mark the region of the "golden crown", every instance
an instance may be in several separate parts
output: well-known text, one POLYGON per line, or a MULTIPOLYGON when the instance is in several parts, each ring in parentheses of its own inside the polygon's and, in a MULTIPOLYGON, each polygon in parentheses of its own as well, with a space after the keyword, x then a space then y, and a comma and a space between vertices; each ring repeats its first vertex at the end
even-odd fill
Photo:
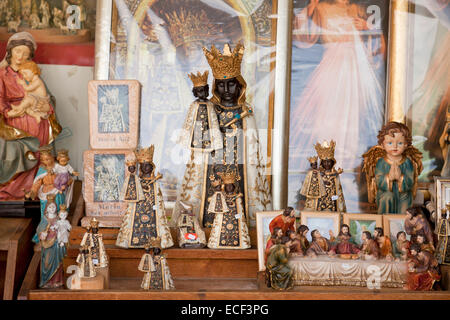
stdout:
POLYGON ((125 160, 126 165, 129 166, 136 165, 136 161, 137 163, 136 157, 132 154, 128 156, 127 157, 125 160))
POLYGON ((94 217, 92 220, 91 218, 90 225, 93 229, 94 228, 98 228, 99 226, 99 221, 94 217))
POLYGON ((204 53, 212 70, 215 79, 228 79, 236 77, 241 75, 241 63, 243 58, 244 50, 243 45, 239 42, 236 46, 232 52, 230 46, 226 43, 224 47, 223 54, 213 45, 210 52, 204 46, 203 49, 204 53))
POLYGON ((161 248, 161 238, 159 237, 151 237, 149 240, 148 245, 149 243, 150 247, 157 248, 161 248))
POLYGON ((67 208, 66 204, 61 204, 60 207, 60 211, 66 211, 67 209, 67 208))
POLYGON ((232 184, 239 180, 240 180, 240 178, 235 170, 230 170, 232 171, 227 170, 225 173, 221 172, 218 173, 218 174, 221 178, 224 184, 232 184))
POLYGON ((57 156, 64 156, 68 157, 69 151, 65 149, 62 149, 57 151, 57 156))
POLYGON ((54 202, 55 202, 56 195, 54 194, 48 194, 46 197, 47 201, 54 202))
POLYGON ((146 148, 142 148, 138 150, 135 151, 135 154, 137 159, 139 163, 148 162, 150 162, 151 163, 153 159, 154 149, 154 145, 149 146, 151 147, 146 148))
POLYGON ((208 79, 209 71, 205 71, 202 75, 199 71, 196 76, 194 73, 192 73, 188 74, 188 76, 191 80, 193 83, 194 87, 200 87, 205 86, 209 83, 207 83, 208 79))
POLYGON ((308 157, 308 161, 311 163, 316 163, 318 158, 317 156, 312 156, 314 157, 308 157))
POLYGON ((200 13, 186 11, 183 7, 178 14, 176 11, 165 15, 168 21, 168 31, 171 37, 174 46, 178 47, 186 43, 193 42, 199 42, 204 43, 205 39, 211 38, 212 35, 219 32, 217 26, 210 21, 205 11, 201 9, 200 13))
POLYGON ((335 141, 331 140, 329 144, 326 140, 322 144, 318 143, 320 142, 316 143, 315 148, 320 159, 323 160, 331 159, 334 160, 335 145, 335 141))

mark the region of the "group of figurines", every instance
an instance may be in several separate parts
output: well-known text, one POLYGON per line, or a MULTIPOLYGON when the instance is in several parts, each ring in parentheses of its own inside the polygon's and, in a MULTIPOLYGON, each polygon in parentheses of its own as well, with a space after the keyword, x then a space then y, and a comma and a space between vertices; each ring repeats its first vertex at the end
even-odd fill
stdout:
POLYGON ((269 287, 278 290, 287 290, 293 287, 292 270, 289 264, 289 257, 303 257, 314 258, 322 256, 337 257, 343 259, 382 260, 407 263, 408 272, 406 284, 404 288, 408 290, 432 290, 435 282, 440 280, 438 265, 443 263, 450 264, 450 252, 448 245, 450 238, 448 216, 450 212, 450 203, 443 211, 441 222, 438 228, 439 234, 437 245, 433 235, 433 230, 422 207, 414 206, 407 209, 404 224, 405 231, 399 231, 396 236, 396 240, 392 243, 389 236, 385 234, 383 228, 376 227, 373 233, 366 230, 361 233, 361 245, 358 245, 347 224, 342 224, 337 236, 330 230, 328 239, 316 229, 311 231, 311 242, 306 238, 309 231, 308 225, 301 225, 295 230, 295 219, 293 208, 288 208, 281 214, 273 219, 269 225, 271 236, 267 241, 264 253, 264 258, 266 269, 266 282, 269 287), (408 235, 411 240, 406 240, 408 235))
MULTIPOLYGON (((412 137, 409 129, 405 124, 397 122, 388 122, 378 133, 378 145, 374 146, 362 156, 364 160, 363 170, 366 176, 369 203, 375 203, 379 214, 404 214, 407 208, 411 207, 417 190, 418 177, 423 169, 421 152, 412 145, 412 137)), ((335 141, 325 142, 314 145, 321 163, 319 167, 317 163, 317 156, 308 158, 311 168, 308 172, 299 193, 305 202, 304 209, 314 211, 333 211, 346 212, 345 200, 339 177, 343 170, 334 168, 336 161, 334 157, 335 141)))
POLYGON ((6 26, 8 32, 17 32, 19 27, 38 29, 57 28, 61 30, 64 34, 74 32, 77 30, 70 30, 67 25, 68 18, 73 14, 73 10, 67 10, 69 6, 77 5, 79 12, 78 17, 80 24, 80 28, 84 28, 86 21, 86 8, 84 0, 62 0, 55 6, 54 1, 38 0, 0 0, 0 26, 6 26))

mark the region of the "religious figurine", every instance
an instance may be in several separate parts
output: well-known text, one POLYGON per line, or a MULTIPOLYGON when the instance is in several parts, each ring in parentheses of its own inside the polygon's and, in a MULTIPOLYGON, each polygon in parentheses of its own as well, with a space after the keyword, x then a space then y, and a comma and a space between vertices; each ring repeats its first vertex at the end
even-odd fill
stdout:
POLYGON ((432 290, 433 286, 435 282, 440 280, 440 276, 437 269, 438 265, 436 260, 433 255, 428 252, 421 250, 419 244, 412 244, 410 250, 412 258, 408 264, 409 271, 407 279, 407 283, 404 289, 411 290, 417 290, 428 291, 432 290))
POLYGON ((389 237, 384 235, 384 230, 380 227, 376 227, 374 230, 373 238, 377 243, 380 250, 380 258, 389 260, 390 262, 393 258, 392 249, 392 244, 389 238, 389 237))
POLYGON ((57 222, 57 239, 60 246, 63 246, 68 244, 69 240, 70 231, 72 227, 69 221, 66 219, 68 215, 67 209, 65 204, 61 204, 60 209, 58 215, 59 219, 57 222))
POLYGON ((416 237, 416 244, 420 245, 421 251, 425 251, 428 252, 433 255, 435 254, 435 249, 433 244, 427 241, 424 235, 422 234, 418 234, 416 237))
POLYGON ((212 227, 216 214, 223 214, 230 211, 226 203, 224 194, 222 191, 222 185, 220 179, 216 179, 211 182, 211 186, 215 193, 208 199, 209 203, 207 212, 204 216, 203 220, 205 227, 212 227))
POLYGON ((361 237, 362 241, 361 250, 358 255, 364 260, 376 260, 380 258, 380 251, 379 247, 377 243, 372 237, 371 233, 368 231, 363 231, 361 237))
POLYGON ((175 288, 165 255, 161 254, 161 239, 152 237, 146 245, 146 253, 142 257, 138 269, 145 273, 141 286, 144 290, 171 290, 175 288))
POLYGON ((289 238, 285 236, 281 239, 277 239, 277 243, 271 248, 267 259, 266 266, 266 279, 268 286, 276 290, 287 290, 292 288, 293 286, 292 269, 288 266, 289 248, 285 245, 289 240, 289 238))
POLYGON ((87 245, 89 249, 94 267, 98 267, 102 268, 108 266, 108 256, 107 256, 103 240, 103 235, 98 232, 99 222, 94 217, 90 222, 90 226, 87 231, 83 236, 83 238, 80 244, 82 246, 87 245))
POLYGON ((327 255, 331 247, 330 241, 324 237, 320 234, 319 230, 315 229, 316 230, 311 231, 311 235, 312 241, 309 248, 306 253, 307 256, 311 257, 315 257, 321 255, 327 255))
POLYGON ((439 140, 439 144, 442 150, 443 160, 444 158, 444 164, 441 171, 441 176, 444 177, 450 177, 450 154, 449 150, 450 138, 450 108, 447 104, 446 119, 445 126, 441 136, 439 140))
POLYGON ((42 18, 41 20, 38 28, 40 29, 44 29, 49 28, 51 15, 50 10, 50 8, 48 2, 45 0, 41 0, 40 7, 39 5, 39 10, 41 14, 42 18))
POLYGON ((219 175, 223 183, 223 189, 226 203, 230 211, 220 214, 216 214, 208 242, 208 247, 216 249, 246 249, 251 247, 250 237, 245 217, 245 213, 243 205, 243 194, 239 192, 239 188, 238 179, 241 177, 234 171, 228 171, 219 175))
POLYGON ((396 236, 396 240, 397 239, 393 245, 393 254, 397 261, 405 261, 407 260, 410 253, 409 250, 411 243, 406 238, 406 233, 403 231, 399 231, 396 236))
MULTIPOLYGON (((57 156, 56 158, 57 162, 54 167, 54 172, 56 175, 54 183, 55 187, 62 192, 63 191, 72 186, 73 178, 70 177, 78 177, 79 173, 73 169, 69 162, 70 159, 68 154, 68 150, 63 149, 57 151, 57 156)), ((67 193, 72 195, 72 192, 67 193)))
POLYGON ((267 258, 271 248, 276 244, 277 240, 281 240, 281 239, 284 235, 284 234, 281 228, 277 227, 275 227, 271 233, 271 235, 266 244, 264 260, 266 263, 267 259, 267 258))
POLYGON ((309 228, 305 225, 300 225, 297 230, 297 236, 301 244, 302 251, 305 253, 306 253, 310 246, 309 242, 306 237, 309 230, 309 228))
POLYGON ((331 237, 331 242, 334 242, 329 252, 330 255, 338 254, 341 255, 357 255, 360 251, 351 235, 349 227, 347 224, 342 224, 340 231, 337 238, 331 237))
POLYGON ((202 248, 206 246, 206 239, 204 231, 201 228, 192 210, 192 206, 186 204, 182 202, 180 202, 184 209, 178 218, 177 224, 178 234, 178 243, 181 248, 202 248))
POLYGON ((308 158, 311 168, 308 172, 306 176, 301 189, 299 193, 306 198, 305 205, 305 210, 317 210, 318 204, 318 199, 326 195, 325 188, 320 172, 317 166, 317 156, 308 158))
POLYGON ((441 210, 442 215, 437 230, 438 238, 438 242, 435 254, 435 256, 439 264, 450 264, 450 227, 448 213, 450 210, 450 203, 447 203, 445 208, 441 210))
POLYGON ((407 234, 411 235, 411 243, 417 243, 417 235, 422 234, 428 243, 433 243, 433 232, 428 221, 425 217, 422 210, 420 206, 414 206, 406 210, 406 215, 404 223, 405 230, 407 234))
MULTIPOLYGON (((22 86, 16 80, 23 78, 19 71, 19 66, 28 61, 34 56, 37 47, 32 35, 26 32, 21 32, 13 35, 8 39, 5 58, 0 64, 0 111, 2 118, 0 125, 0 145, 5 146, 0 149, 0 158, 3 162, 0 166, 0 201, 24 199, 25 193, 30 190, 39 167, 39 158, 35 153, 41 147, 52 143, 62 129, 56 120, 53 103, 45 118, 38 123, 35 118, 25 113, 20 117, 11 118, 7 115, 14 105, 20 104, 24 99, 26 94, 22 86), (17 154, 14 158, 6 155, 17 154)), ((42 213, 45 205, 40 208, 42 213)))
MULTIPOLYGON (((135 185, 140 184, 144 195, 144 199, 134 202, 128 202, 129 204, 122 223, 116 242, 117 246, 125 248, 143 248, 150 238, 155 237, 159 237, 161 241, 161 248, 167 248, 173 246, 173 242, 165 213, 163 197, 157 181, 162 178, 162 174, 154 175, 155 167, 153 160, 154 146, 152 145, 148 148, 144 148, 135 151, 136 157, 139 164, 140 175, 137 181, 130 178, 126 190, 133 190, 133 180, 135 185)), ((136 188, 136 196, 129 196, 136 199, 138 192, 136 188)), ((133 164, 128 166, 129 171, 133 164)), ((129 198, 126 194, 124 199, 129 198)))
POLYGON ((54 194, 48 194, 44 214, 37 228, 37 233, 41 249, 40 278, 39 288, 52 288, 61 287, 63 284, 63 260, 67 252, 66 250, 66 246, 60 246, 58 239, 58 224, 57 207, 54 194))
MULTIPOLYGON (((223 148, 223 140, 213 103, 208 98, 209 94, 208 75, 208 70, 202 74, 198 71, 196 76, 194 73, 188 75, 193 83, 192 93, 197 99, 191 103, 177 143, 187 149, 191 150, 191 157, 189 162, 187 163, 184 177, 178 191, 176 203, 172 217, 175 223, 183 209, 180 203, 182 201, 189 202, 193 205, 194 211, 200 222, 203 227, 211 227, 214 220, 215 212, 215 205, 219 206, 224 203, 223 197, 221 198, 219 193, 208 197, 209 206, 207 211, 203 210, 203 214, 199 215, 200 210, 204 208, 199 198, 192 195, 200 193, 204 184, 206 185, 208 178, 204 169, 208 162, 208 154, 219 150, 223 148), (193 180, 194 176, 200 178, 201 183, 195 184, 193 180), (216 202, 218 196, 219 203, 216 202)), ((220 182, 218 178, 217 180, 209 182, 214 184, 213 188, 218 188, 220 193, 220 182)))
POLYGON ((289 255, 292 256, 304 256, 304 253, 302 249, 302 245, 298 237, 297 236, 296 232, 295 232, 291 230, 287 230, 286 235, 289 239, 289 240, 286 244, 286 245, 289 249, 289 255))
POLYGON ((77 257, 76 261, 78 265, 78 277, 81 278, 91 278, 96 277, 96 273, 93 262, 92 256, 88 245, 85 244, 80 247, 80 252, 77 257))
POLYGON ((287 230, 291 230, 295 232, 295 219, 296 221, 294 209, 291 207, 287 207, 281 214, 272 219, 270 223, 269 224, 269 229, 271 233, 273 232, 274 228, 278 227, 282 230, 283 234, 286 234, 287 230))
MULTIPOLYGON (((341 184, 340 181, 339 176, 343 171, 340 167, 337 171, 334 167, 336 163, 336 159, 334 158, 335 146, 335 141, 331 140, 331 142, 324 141, 322 144, 318 143, 314 146, 320 159, 320 166, 321 168, 320 173, 326 193, 318 199, 316 211, 333 211, 346 212, 346 206, 341 184)), ((318 180, 316 188, 318 189, 320 184, 318 180)))
MULTIPOLYGON (((243 46, 239 43, 232 51, 229 45, 225 44, 223 54, 214 46, 209 50, 203 48, 204 53, 211 68, 214 79, 212 85, 212 96, 211 101, 214 106, 214 110, 218 119, 223 148, 205 154, 205 159, 198 162, 206 172, 194 170, 200 173, 186 177, 182 184, 182 189, 192 198, 200 196, 199 207, 194 203, 194 211, 199 218, 200 224, 204 226, 202 219, 208 209, 208 198, 214 194, 215 190, 211 187, 211 182, 219 178, 219 173, 228 170, 234 171, 239 178, 236 188, 242 195, 241 199, 243 212, 241 217, 252 226, 256 225, 256 212, 271 210, 271 202, 270 187, 266 178, 265 165, 261 151, 256 123, 252 107, 246 103, 246 95, 247 85, 241 74, 241 64, 244 52, 243 46), (200 188, 189 189, 199 184, 200 188)), ((227 216, 225 212, 222 216, 227 216)))
POLYGON ((373 147, 363 155, 364 161, 363 170, 366 175, 368 189, 369 203, 376 203, 379 214, 386 213, 403 213, 412 205, 417 189, 418 177, 423 169, 421 152, 412 145, 412 137, 409 129, 406 125, 396 122, 390 122, 382 127, 378 134, 378 145, 373 147))

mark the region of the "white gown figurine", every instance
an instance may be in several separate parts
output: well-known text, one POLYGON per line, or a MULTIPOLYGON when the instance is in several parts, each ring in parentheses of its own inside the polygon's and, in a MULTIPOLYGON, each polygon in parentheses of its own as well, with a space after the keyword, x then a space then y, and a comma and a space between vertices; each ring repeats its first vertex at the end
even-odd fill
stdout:
POLYGON ((98 267, 103 268, 108 266, 108 256, 107 256, 103 241, 103 235, 98 232, 99 222, 94 217, 90 222, 90 226, 88 230, 84 235, 80 245, 82 246, 86 245, 89 247, 94 267, 98 267))
POLYGON ((223 141, 219 126, 218 119, 212 102, 208 100, 209 93, 208 76, 208 70, 202 74, 198 73, 188 75, 192 81, 194 86, 192 90, 193 94, 197 99, 192 102, 189 109, 177 143, 183 147, 190 150, 190 158, 186 165, 185 174, 177 192, 177 198, 172 217, 173 224, 177 222, 183 208, 180 202, 182 201, 191 203, 193 207, 193 212, 199 220, 202 226, 210 227, 212 223, 212 219, 209 226, 201 221, 204 219, 200 213, 204 207, 200 197, 194 196, 201 194, 203 186, 207 183, 207 177, 205 167, 208 163, 208 155, 223 148, 223 141))
POLYGON ((60 207, 59 214, 58 212, 59 219, 57 222, 57 238, 58 242, 61 247, 69 243, 69 235, 72 228, 70 222, 66 219, 68 215, 67 209, 65 204, 61 204, 60 207))
POLYGON ((202 248, 206 246, 206 240, 205 233, 200 226, 197 219, 193 213, 192 206, 183 202, 180 202, 183 207, 183 209, 177 221, 178 239, 179 247, 184 248, 202 248))
POLYGON ((219 249, 247 249, 251 247, 251 243, 246 222, 245 214, 242 203, 243 194, 239 192, 237 176, 236 172, 230 171, 221 174, 226 203, 230 211, 216 214, 208 243, 208 248, 219 249))
MULTIPOLYGON (((173 246, 173 241, 166 217, 163 197, 157 181, 162 178, 162 174, 154 175, 155 167, 153 160, 154 147, 152 144, 150 147, 141 149, 135 152, 139 165, 140 174, 138 180, 134 180, 129 179, 127 189, 133 189, 133 180, 136 187, 140 183, 143 192, 144 198, 136 202, 130 202, 124 216, 116 241, 117 246, 125 248, 143 248, 151 238, 160 238, 162 248, 167 248, 173 246)), ((124 200, 129 196, 124 195, 124 200)), ((135 193, 138 194, 137 188, 135 193)))

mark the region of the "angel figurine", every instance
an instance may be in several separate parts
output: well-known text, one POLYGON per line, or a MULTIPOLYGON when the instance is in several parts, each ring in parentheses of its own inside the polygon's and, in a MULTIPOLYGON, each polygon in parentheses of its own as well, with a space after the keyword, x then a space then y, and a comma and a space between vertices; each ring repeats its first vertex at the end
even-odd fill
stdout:
POLYGON ((378 135, 378 145, 374 146, 367 152, 363 156, 364 160, 363 171, 365 172, 367 181, 369 202, 377 204, 377 210, 379 214, 388 213, 404 213, 411 206, 417 190, 418 177, 423 169, 422 160, 422 154, 419 150, 412 146, 412 137, 409 128, 404 124, 397 122, 390 122, 383 126, 378 135))

